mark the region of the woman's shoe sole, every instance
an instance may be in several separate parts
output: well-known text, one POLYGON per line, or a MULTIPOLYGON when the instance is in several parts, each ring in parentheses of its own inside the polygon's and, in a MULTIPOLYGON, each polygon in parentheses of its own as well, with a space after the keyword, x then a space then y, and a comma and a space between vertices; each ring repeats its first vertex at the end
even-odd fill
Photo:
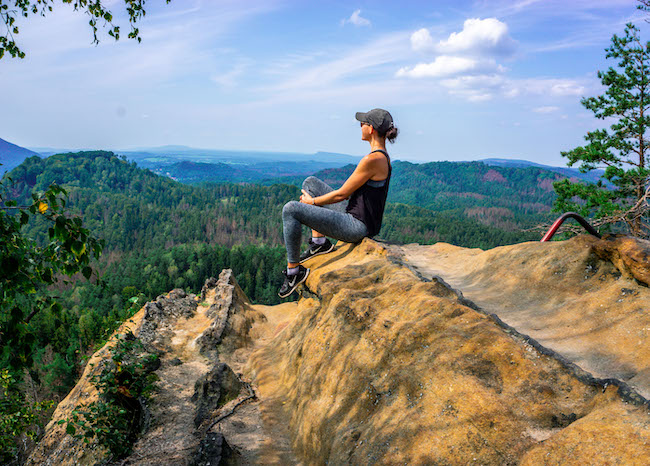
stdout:
POLYGON ((279 298, 285 298, 291 295, 298 287, 300 285, 305 282, 310 273, 310 269, 306 267, 307 272, 301 281, 297 282, 293 288, 286 294, 284 295, 280 295, 282 294, 278 293, 279 298))

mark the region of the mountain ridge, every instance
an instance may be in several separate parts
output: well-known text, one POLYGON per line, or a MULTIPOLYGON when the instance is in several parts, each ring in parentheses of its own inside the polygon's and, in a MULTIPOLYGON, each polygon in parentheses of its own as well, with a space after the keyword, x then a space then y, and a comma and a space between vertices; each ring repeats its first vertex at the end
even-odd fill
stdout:
POLYGON ((492 158, 478 160, 488 165, 499 166, 526 167, 532 166, 541 168, 561 174, 571 178, 575 178, 592 183, 596 183, 604 175, 605 171, 600 169, 595 169, 585 173, 583 173, 578 169, 570 167, 561 167, 551 166, 525 160, 492 158))
POLYGON ((27 158, 33 156, 40 156, 39 154, 30 150, 12 143, 0 138, 0 165, 0 175, 13 169, 18 166, 27 158))

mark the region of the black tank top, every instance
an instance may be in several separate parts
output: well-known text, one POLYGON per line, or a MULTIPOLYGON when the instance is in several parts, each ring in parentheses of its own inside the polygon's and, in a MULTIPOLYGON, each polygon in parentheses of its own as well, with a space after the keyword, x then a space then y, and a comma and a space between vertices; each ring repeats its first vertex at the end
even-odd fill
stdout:
POLYGON ((368 232, 368 236, 372 237, 379 233, 381 226, 392 170, 390 159, 386 151, 382 150, 375 150, 370 153, 381 152, 387 157, 389 169, 387 179, 378 181, 369 180, 351 195, 347 206, 346 211, 366 225, 368 232))

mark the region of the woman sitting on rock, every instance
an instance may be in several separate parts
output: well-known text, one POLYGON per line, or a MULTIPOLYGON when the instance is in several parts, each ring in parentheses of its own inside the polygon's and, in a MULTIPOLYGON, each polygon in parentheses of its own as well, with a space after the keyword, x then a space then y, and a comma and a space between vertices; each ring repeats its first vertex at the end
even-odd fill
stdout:
POLYGON ((361 160, 352 174, 339 189, 334 189, 316 177, 309 176, 303 183, 300 201, 291 201, 284 205, 282 214, 284 239, 288 262, 284 281, 277 295, 283 298, 288 296, 309 276, 309 269, 300 264, 312 257, 330 252, 335 248, 326 236, 347 242, 354 243, 360 242, 364 237, 374 237, 380 230, 391 174, 391 165, 389 156, 386 150, 386 139, 393 143, 399 131, 394 125, 392 117, 388 111, 381 109, 374 109, 366 113, 356 113, 356 119, 361 123, 361 139, 369 142, 371 152, 361 160), (302 224, 312 229, 308 250, 300 254, 302 224))

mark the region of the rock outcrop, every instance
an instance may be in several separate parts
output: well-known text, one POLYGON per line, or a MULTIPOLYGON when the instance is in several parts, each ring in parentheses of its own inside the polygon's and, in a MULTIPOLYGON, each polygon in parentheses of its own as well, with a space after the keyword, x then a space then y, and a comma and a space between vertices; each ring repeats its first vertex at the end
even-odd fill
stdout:
POLYGON ((251 344, 251 339, 249 333, 254 323, 259 321, 263 322, 266 318, 263 314, 254 310, 248 303, 248 299, 234 279, 232 270, 227 269, 221 272, 218 282, 208 280, 207 286, 202 292, 201 296, 214 302, 207 311, 207 316, 214 320, 210 327, 198 338, 197 343, 202 354, 215 356, 218 347, 227 353, 231 353, 238 348, 245 347, 251 344))
POLYGON ((441 277, 479 308, 534 339, 544 347, 555 352, 591 375, 603 379, 612 378, 622 381, 650 400, 650 291, 646 277, 650 276, 650 242, 623 237, 608 237, 601 240, 584 234, 567 241, 540 243, 525 243, 486 250, 461 248, 442 243, 430 246, 411 245, 391 248, 425 278, 441 277))
MULTIPOLYGON (((647 464, 650 453, 650 416, 644 379, 650 361, 646 243, 621 238, 595 239, 582 237, 558 243, 527 243, 484 251, 441 244, 430 246, 386 246, 368 239, 356 246, 341 244, 334 253, 313 258, 306 264, 312 269, 299 301, 275 306, 251 305, 228 271, 207 281, 199 299, 178 290, 147 305, 118 331, 129 329, 162 359, 157 390, 148 403, 151 420, 124 464, 524 464, 647 464)), ((55 422, 67 416, 72 408, 98 396, 89 381, 93 368, 86 368, 84 378, 58 407, 31 464, 99 464, 108 454, 97 446, 85 446, 66 434, 55 422)), ((91 359, 97 362, 107 357, 111 341, 91 359)))
MULTIPOLYGON (((404 264, 402 255, 366 239, 358 248, 343 247, 334 253, 311 260, 312 270, 295 320, 263 350, 253 354, 249 368, 255 375, 261 397, 281 400, 288 416, 293 446, 299 457, 309 464, 567 464, 643 464, 650 456, 650 418, 645 400, 632 390, 623 395, 619 386, 587 377, 577 377, 564 359, 490 316, 439 279, 426 280, 404 264)), ((484 269, 485 278, 502 284, 502 294, 510 293, 509 279, 521 273, 504 256, 503 263, 484 269)), ((528 243, 528 261, 553 262, 544 245, 528 243)), ((593 266, 608 268, 602 260, 593 266)))
POLYGON ((100 397, 91 380, 101 367, 112 363, 110 351, 120 335, 128 334, 139 339, 147 351, 159 355, 160 365, 154 369, 158 379, 155 391, 147 403, 147 421, 125 464, 208 464, 218 458, 223 462, 214 464, 232 464, 238 457, 221 434, 207 431, 205 424, 221 411, 249 396, 249 391, 244 389, 245 384, 228 365, 218 360, 217 355, 248 344, 251 322, 265 320, 264 316, 249 305, 247 299, 235 281, 231 271, 225 269, 218 279, 209 279, 201 292, 202 300, 181 290, 175 290, 147 304, 131 319, 120 327, 106 345, 91 358, 78 384, 58 406, 46 428, 46 434, 29 459, 28 464, 70 465, 75 464, 101 464, 114 460, 108 450, 94 443, 87 445, 81 440, 66 434, 65 424, 59 426, 58 421, 70 419, 73 409, 89 405, 100 397), (201 353, 209 341, 214 344, 207 357, 201 353), (221 329, 217 339, 212 339, 215 327, 221 329), (230 347, 224 350, 220 345, 225 340, 230 347))

